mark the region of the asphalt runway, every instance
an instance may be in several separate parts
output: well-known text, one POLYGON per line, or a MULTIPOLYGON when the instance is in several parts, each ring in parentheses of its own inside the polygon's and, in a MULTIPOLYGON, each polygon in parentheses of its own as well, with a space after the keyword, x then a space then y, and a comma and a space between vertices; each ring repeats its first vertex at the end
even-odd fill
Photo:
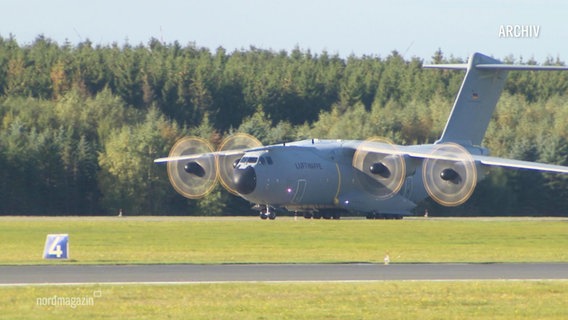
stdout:
POLYGON ((300 282, 323 281, 335 282, 352 281, 425 280, 435 281, 458 280, 568 280, 568 263, 503 263, 481 264, 389 264, 391 265, 355 263, 353 264, 235 264, 213 265, 73 265, 15 266, 0 266, 0 286, 42 284, 124 283, 189 283, 212 282, 300 282))

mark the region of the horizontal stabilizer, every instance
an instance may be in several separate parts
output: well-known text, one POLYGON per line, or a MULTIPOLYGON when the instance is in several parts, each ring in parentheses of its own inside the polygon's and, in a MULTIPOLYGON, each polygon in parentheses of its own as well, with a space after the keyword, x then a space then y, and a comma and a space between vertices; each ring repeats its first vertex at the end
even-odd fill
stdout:
MULTIPOLYGON (((472 66, 476 69, 483 70, 492 70, 515 71, 564 71, 568 70, 568 66, 549 66, 527 65, 498 64, 479 64, 472 66)), ((463 70, 467 70, 469 65, 467 64, 429 64, 427 65, 423 65, 423 68, 434 69, 442 69, 463 70)))
POLYGON ((423 68, 434 69, 450 69, 461 70, 465 70, 468 68, 468 64, 426 64, 428 65, 423 65, 423 68))
POLYGON ((485 70, 495 70, 518 71, 564 71, 568 70, 568 66, 549 66, 527 65, 521 65, 499 64, 479 64, 475 66, 476 69, 485 70))

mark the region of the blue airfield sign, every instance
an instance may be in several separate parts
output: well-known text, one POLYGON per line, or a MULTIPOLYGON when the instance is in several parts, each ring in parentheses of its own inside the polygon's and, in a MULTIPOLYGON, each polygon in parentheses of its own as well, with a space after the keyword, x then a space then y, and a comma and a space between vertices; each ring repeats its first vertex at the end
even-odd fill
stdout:
POLYGON ((43 256, 44 259, 69 259, 69 234, 49 234, 46 239, 43 256))

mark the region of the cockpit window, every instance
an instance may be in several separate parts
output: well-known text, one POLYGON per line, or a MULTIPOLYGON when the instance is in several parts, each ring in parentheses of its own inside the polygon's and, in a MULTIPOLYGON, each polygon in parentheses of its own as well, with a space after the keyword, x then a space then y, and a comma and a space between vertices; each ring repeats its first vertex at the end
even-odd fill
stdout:
POLYGON ((269 157, 258 157, 251 156, 247 157, 243 157, 237 162, 244 165, 250 164, 254 164, 259 163, 263 165, 267 163, 270 164, 272 164, 272 159, 269 157))

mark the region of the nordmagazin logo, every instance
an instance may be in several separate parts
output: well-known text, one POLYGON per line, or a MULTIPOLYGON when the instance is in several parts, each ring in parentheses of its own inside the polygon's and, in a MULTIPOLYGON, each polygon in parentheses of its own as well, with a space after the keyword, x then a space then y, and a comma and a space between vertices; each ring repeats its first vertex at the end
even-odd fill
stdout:
POLYGON ((44 297, 40 297, 36 298, 36 306, 61 307, 69 307, 73 309, 84 306, 94 306, 95 302, 95 298, 100 298, 102 295, 102 291, 98 290, 94 292, 92 296, 62 296, 56 295, 44 297))

